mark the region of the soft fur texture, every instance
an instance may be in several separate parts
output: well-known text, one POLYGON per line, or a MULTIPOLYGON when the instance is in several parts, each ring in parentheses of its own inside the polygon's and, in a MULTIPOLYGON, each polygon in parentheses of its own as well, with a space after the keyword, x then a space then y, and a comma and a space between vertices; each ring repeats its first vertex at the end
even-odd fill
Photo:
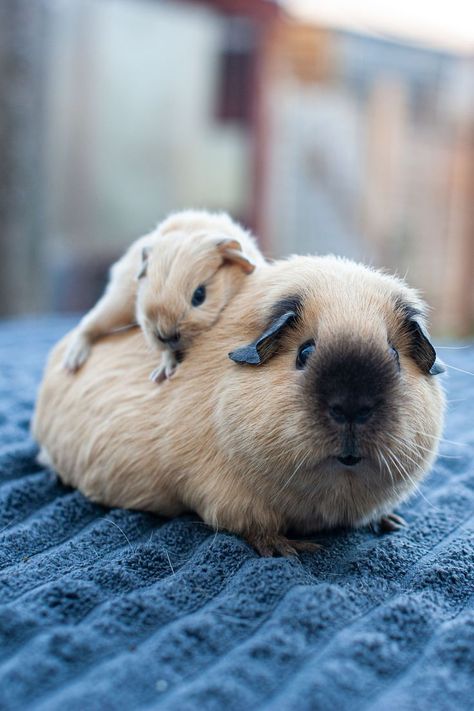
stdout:
MULTIPOLYGON (((74 486, 97 502, 173 515, 193 509, 210 525, 243 534, 264 554, 293 552, 302 542, 289 543, 285 536, 290 529, 301 535, 340 525, 356 526, 385 516, 414 489, 433 461, 443 421, 444 398, 438 377, 428 374, 433 361, 418 356, 433 347, 413 326, 400 304, 410 305, 423 330, 423 303, 401 281, 352 262, 331 257, 296 257, 261 268, 246 278, 240 292, 209 331, 197 336, 173 379, 156 388, 145 378, 152 361, 138 331, 119 334, 98 343, 87 366, 73 377, 60 366, 68 337, 54 349, 41 387, 33 432, 64 482, 74 486), (373 416, 362 423, 338 424, 329 414, 334 403, 321 401, 321 386, 326 377, 337 380, 355 358, 361 369, 365 360, 377 364, 380 378, 368 386, 373 416), (237 364, 226 354, 257 339, 291 303, 296 313, 265 349, 265 358, 261 365, 237 364), (314 340, 316 347, 303 370, 295 368, 299 345, 314 340), (348 448, 363 459, 354 468, 343 465, 336 458, 345 455, 348 448)), ((348 387, 343 377, 340 394, 345 399, 348 387)))
POLYGON ((65 368, 73 372, 83 365, 89 356, 93 343, 112 331, 138 323, 141 327, 150 348, 161 353, 161 364, 153 373, 153 379, 159 381, 173 373, 178 361, 177 352, 182 353, 190 344, 195 336, 213 325, 222 311, 239 290, 246 275, 265 263, 253 237, 224 213, 211 213, 204 211, 182 211, 167 218, 151 233, 135 241, 119 261, 111 267, 110 279, 105 293, 92 310, 84 316, 69 343, 64 359, 65 368), (192 307, 193 292, 200 286, 206 287, 206 298, 202 305, 192 307))

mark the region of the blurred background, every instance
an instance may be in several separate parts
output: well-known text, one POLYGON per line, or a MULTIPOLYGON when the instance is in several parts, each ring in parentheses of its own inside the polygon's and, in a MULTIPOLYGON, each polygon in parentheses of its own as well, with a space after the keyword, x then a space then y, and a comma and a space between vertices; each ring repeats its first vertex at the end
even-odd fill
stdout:
POLYGON ((103 288, 108 267, 132 240, 149 230, 169 212, 190 206, 227 211, 256 232, 265 255, 275 257, 294 253, 336 253, 394 270, 420 289, 433 307, 432 319, 437 335, 461 337, 474 334, 474 3, 458 0, 447 3, 361 0, 39 0, 0 0, 0 315, 85 310, 93 304, 103 288))

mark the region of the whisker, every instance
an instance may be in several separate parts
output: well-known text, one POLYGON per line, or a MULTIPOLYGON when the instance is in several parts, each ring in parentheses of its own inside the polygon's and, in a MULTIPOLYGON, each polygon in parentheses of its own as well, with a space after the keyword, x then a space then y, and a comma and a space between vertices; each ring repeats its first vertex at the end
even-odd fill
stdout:
MULTIPOLYGON (((418 469, 423 470, 421 464, 414 459, 407 453, 405 453, 404 456, 415 465, 418 469)), ((411 452, 412 455, 413 453, 416 457, 416 452, 411 452)))
POLYGON ((382 458, 389 474, 392 486, 393 492, 396 493, 396 489, 395 482, 391 468, 382 452, 380 450, 380 455, 382 458))
POLYGON ((384 461, 383 463, 381 452, 376 448, 375 447, 375 452, 377 459, 378 465, 379 463, 380 473, 384 472, 383 471, 383 469, 386 464, 384 466, 384 461))
POLYGON ((14 525, 15 521, 15 519, 14 519, 7 524, 1 529, 0 530, 0 534, 1 534, 5 531, 11 526, 14 525))
POLYGON ((472 348, 472 345, 458 346, 457 347, 451 346, 441 346, 437 345, 439 346, 435 346, 435 350, 446 350, 444 349, 453 350, 459 350, 472 348))
POLYGON ((391 469, 385 457, 381 451, 382 450, 377 450, 377 452, 381 459, 391 478, 392 485, 394 486, 395 481, 394 483, 393 475, 391 471, 391 469))
MULTIPOLYGON (((395 441, 401 446, 405 447, 410 453, 416 454, 416 451, 411 448, 408 443, 388 433, 385 434, 395 441)), ((437 457, 452 459, 462 459, 462 457, 455 455, 446 455, 438 453, 437 457)), ((418 449, 425 451, 429 453, 433 451, 415 442, 410 443, 418 449)))
POLYGON ((447 367, 458 372, 465 374, 467 374, 474 377, 474 373, 448 364, 443 361, 443 364, 447 367))
POLYGON ((166 556, 173 575, 175 575, 175 571, 173 566, 168 552, 166 548, 164 548, 164 551, 166 556))
POLYGON ((458 446, 471 446, 467 443, 463 442, 458 442, 447 439, 442 437, 438 437, 425 432, 413 429, 412 431, 418 434, 420 434, 431 439, 434 439, 445 443, 452 444, 458 446))
POLYGON ((387 455, 390 461, 395 467, 402 479, 402 481, 406 481, 407 480, 403 472, 398 465, 396 459, 395 461, 395 456, 392 451, 387 451, 387 455))
POLYGON ((216 540, 217 536, 219 532, 219 528, 218 523, 216 518, 215 530, 213 538, 209 548, 212 548, 216 540))
POLYGON ((306 461, 308 457, 303 457, 293 472, 285 483, 281 488, 272 498, 272 502, 276 501, 277 499, 281 494, 288 486, 297 473, 301 468, 306 461))
POLYGON ((112 520, 105 517, 101 519, 115 526, 122 534, 126 540, 131 549, 133 550, 133 547, 128 537, 121 527, 115 522, 112 520))
POLYGON ((397 468, 403 478, 404 478, 403 473, 405 474, 408 480, 412 485, 417 493, 432 507, 438 511, 442 510, 430 501, 426 497, 421 490, 420 486, 414 481, 400 460, 395 456, 393 452, 387 452, 387 453, 395 464, 395 466, 398 461, 399 468, 397 465, 397 468))
MULTIPOLYGON (((374 451, 376 456, 380 471, 380 474, 383 474, 384 466, 384 464, 381 458, 381 454, 377 448, 376 447, 374 451)), ((387 468, 386 466, 385 464, 385 468, 387 468)))

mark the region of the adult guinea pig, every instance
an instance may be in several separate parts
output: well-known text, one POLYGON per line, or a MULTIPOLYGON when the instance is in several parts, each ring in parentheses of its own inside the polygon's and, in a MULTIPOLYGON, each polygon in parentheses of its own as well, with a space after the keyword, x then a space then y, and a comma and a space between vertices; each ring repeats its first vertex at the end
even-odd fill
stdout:
POLYGON ((382 520, 388 527, 398 521, 390 516, 393 507, 408 496, 424 476, 434 458, 443 422, 444 396, 437 375, 442 369, 425 328, 423 302, 402 281, 352 262, 332 257, 294 257, 262 267, 247 277, 241 291, 210 330, 197 337, 173 379, 156 388, 145 377, 153 363, 140 334, 135 331, 114 335, 97 344, 87 365, 71 380, 60 365, 69 336, 56 346, 50 358, 39 395, 33 431, 47 459, 65 483, 79 488, 83 493, 102 504, 143 509, 167 515, 194 509, 209 525, 242 534, 262 555, 291 554, 308 544, 285 538, 289 529, 303 535, 339 525, 357 526, 382 520))

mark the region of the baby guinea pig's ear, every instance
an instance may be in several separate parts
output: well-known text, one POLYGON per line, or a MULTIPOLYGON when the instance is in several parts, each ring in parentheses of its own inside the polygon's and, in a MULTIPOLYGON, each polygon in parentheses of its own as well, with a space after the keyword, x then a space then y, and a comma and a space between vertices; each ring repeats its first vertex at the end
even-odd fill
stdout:
POLYGON ((141 256, 142 260, 141 265, 136 277, 138 280, 146 276, 149 256, 151 252, 151 247, 143 247, 141 256))
POLYGON ((287 326, 291 325, 296 318, 296 313, 293 309, 284 313, 273 320, 268 328, 255 340, 247 345, 240 347, 228 354, 230 359, 237 363, 252 365, 260 365, 264 363, 277 352, 280 337, 287 326))
POLYGON ((410 349, 412 357, 422 372, 427 375, 437 375, 446 371, 442 362, 438 359, 436 351, 431 342, 429 334, 423 322, 421 311, 408 304, 402 304, 398 306, 402 312, 404 321, 403 326, 409 338, 410 349))
POLYGON ((225 262, 236 264, 242 269, 244 273, 249 274, 255 270, 255 265, 242 251, 242 247, 239 241, 233 238, 218 236, 213 239, 219 252, 222 256, 225 262))

